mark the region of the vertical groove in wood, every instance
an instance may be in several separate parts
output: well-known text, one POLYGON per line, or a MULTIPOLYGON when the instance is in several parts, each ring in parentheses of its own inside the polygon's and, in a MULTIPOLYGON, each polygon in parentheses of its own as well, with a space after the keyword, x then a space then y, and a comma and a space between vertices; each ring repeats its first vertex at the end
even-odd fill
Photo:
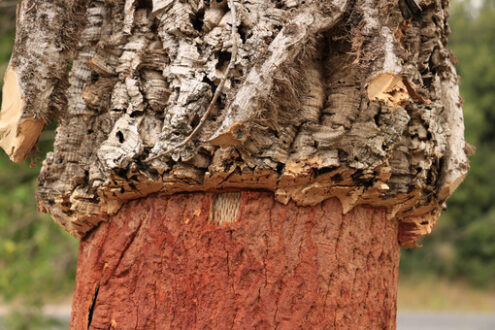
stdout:
POLYGON ((215 194, 213 200, 213 204, 211 210, 211 217, 212 221, 220 225, 229 224, 237 220, 238 218, 241 200, 241 192, 226 192, 215 194))

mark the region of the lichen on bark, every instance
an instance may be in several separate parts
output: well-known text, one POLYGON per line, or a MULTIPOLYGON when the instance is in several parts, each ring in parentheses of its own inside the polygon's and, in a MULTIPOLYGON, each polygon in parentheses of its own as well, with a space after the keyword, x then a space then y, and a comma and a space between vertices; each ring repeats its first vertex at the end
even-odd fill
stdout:
POLYGON ((388 216, 400 222, 399 239, 403 246, 415 246, 417 238, 430 232, 445 201, 462 180, 468 170, 461 105, 452 55, 447 48, 447 0, 422 0, 419 9, 407 10, 402 0, 265 1, 146 0, 70 2, 38 0, 34 6, 21 5, 20 17, 39 17, 31 23, 19 25, 16 47, 11 64, 17 70, 26 112, 45 121, 57 115, 59 122, 54 149, 45 159, 38 183, 39 209, 50 212, 55 220, 79 238, 117 212, 124 202, 158 192, 217 191, 251 189, 273 191, 278 201, 285 204, 292 200, 299 205, 315 205, 332 197, 339 198, 345 214, 360 204, 387 207, 388 216), (204 117, 213 96, 224 78, 226 82, 211 113, 204 117), (21 69, 40 62, 34 77, 21 69), (188 143, 184 143, 204 118, 208 118, 188 143), (22 35, 40 42, 30 49, 22 35), (53 24, 44 24, 44 10, 53 24), (232 61, 232 67, 227 77, 224 72, 232 61), (82 12, 74 19, 74 7, 82 12), (29 36, 31 29, 37 29, 37 34, 29 36), (231 56, 236 46, 238 56, 231 56))

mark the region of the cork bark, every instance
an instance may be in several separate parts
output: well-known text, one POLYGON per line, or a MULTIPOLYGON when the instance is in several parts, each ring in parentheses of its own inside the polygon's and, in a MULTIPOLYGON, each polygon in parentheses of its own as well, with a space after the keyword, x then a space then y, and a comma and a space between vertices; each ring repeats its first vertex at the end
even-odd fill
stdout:
POLYGON ((227 189, 261 189, 274 192, 278 202, 312 206, 332 197, 340 199, 346 213, 358 205, 386 206, 389 217, 401 223, 400 238, 402 246, 416 246, 416 239, 430 232, 448 197, 464 178, 468 169, 462 112, 453 57, 448 48, 447 0, 328 0, 324 1, 270 0, 185 0, 96 0, 86 1, 32 0, 20 5, 16 42, 7 76, 9 86, 0 117, 0 144, 15 161, 23 160, 35 143, 46 122, 57 118, 59 123, 53 152, 47 155, 39 179, 37 196, 40 210, 48 212, 68 231, 79 239, 117 213, 125 202, 157 192, 220 191, 227 189))
POLYGON ((222 197, 213 193, 157 194, 128 203, 109 221, 81 241, 71 329, 341 329, 395 329, 399 253, 398 222, 388 219, 384 208, 359 206, 342 216, 342 207, 338 199, 330 199, 316 206, 301 207, 292 202, 285 206, 276 201, 273 193, 241 191, 237 198, 227 197, 239 209, 236 216, 220 226, 209 216, 219 204, 214 201, 222 197))

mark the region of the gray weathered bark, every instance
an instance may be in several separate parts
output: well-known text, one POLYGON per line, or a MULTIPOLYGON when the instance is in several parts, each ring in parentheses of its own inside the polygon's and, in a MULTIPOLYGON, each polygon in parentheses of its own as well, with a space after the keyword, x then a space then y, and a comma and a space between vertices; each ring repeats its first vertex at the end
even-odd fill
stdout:
POLYGON ((19 10, 16 43, 5 82, 0 129, 1 145, 15 162, 25 158, 48 120, 59 119, 54 151, 44 161, 38 187, 39 207, 78 238, 118 211, 124 202, 157 192, 218 191, 249 188, 273 191, 279 203, 294 201, 299 205, 315 205, 333 196, 342 202, 344 214, 360 203, 387 207, 389 216, 401 223, 400 240, 403 246, 414 246, 417 238, 431 231, 444 202, 463 179, 468 168, 461 105, 452 57, 446 46, 448 33, 446 0, 423 0, 417 7, 401 0, 265 1, 259 0, 231 1, 171 0, 81 1, 32 0, 23 2, 19 10))

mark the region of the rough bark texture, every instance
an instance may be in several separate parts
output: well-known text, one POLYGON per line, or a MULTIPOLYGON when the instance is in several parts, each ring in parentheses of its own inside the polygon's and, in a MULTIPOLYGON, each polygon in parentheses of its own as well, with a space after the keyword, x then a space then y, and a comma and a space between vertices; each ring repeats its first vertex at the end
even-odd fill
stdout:
POLYGON ((384 208, 358 206, 345 215, 338 199, 329 199, 317 206, 301 207, 292 202, 285 205, 278 203, 271 192, 244 192, 227 194, 197 193, 168 195, 160 194, 127 203, 119 213, 83 239, 81 243, 71 329, 349 329, 394 329, 399 255, 398 222, 388 218, 384 208), (234 208, 238 210, 226 224, 220 225, 210 219, 214 208, 234 208), (224 198, 227 202, 215 202, 224 198))
POLYGON ((72 320, 73 329, 183 328, 298 328, 380 329, 394 327, 399 246, 415 247, 417 238, 430 232, 445 202, 465 176, 468 169, 461 104, 452 54, 447 50, 447 0, 25 0, 20 7, 15 50, 8 70, 0 120, 0 144, 15 162, 24 159, 48 120, 59 119, 54 149, 44 160, 37 191, 38 205, 74 236, 82 239, 72 320))
POLYGON ((24 139, 23 117, 39 121, 38 129, 57 114, 59 125, 53 153, 48 154, 39 179, 38 192, 39 209, 50 212, 56 221, 79 239, 116 213, 125 202, 156 192, 219 191, 227 189, 261 189, 274 192, 278 202, 312 206, 334 196, 343 203, 344 213, 361 204, 387 207, 388 217, 400 222, 400 240, 403 246, 415 246, 417 238, 430 232, 446 200, 463 179, 468 169, 461 106, 452 56, 447 48, 447 0, 328 0, 324 1, 272 0, 97 0, 85 1, 35 0, 22 2, 18 30, 10 71, 16 73, 20 98, 14 117, 2 114, 2 118, 16 118, 0 128, 0 135, 7 136, 1 144, 15 160, 24 157, 40 130, 33 131, 24 139))

